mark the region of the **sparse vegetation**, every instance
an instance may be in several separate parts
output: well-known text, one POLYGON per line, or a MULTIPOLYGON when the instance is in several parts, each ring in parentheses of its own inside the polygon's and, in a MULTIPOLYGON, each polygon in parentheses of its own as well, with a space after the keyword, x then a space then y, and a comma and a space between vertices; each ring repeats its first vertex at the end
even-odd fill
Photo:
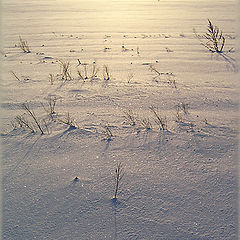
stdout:
POLYGON ((119 191, 120 185, 120 183, 124 175, 123 167, 121 163, 122 162, 118 163, 116 168, 115 171, 115 187, 113 199, 115 199, 116 201, 117 197, 119 191))
POLYGON ((42 105, 47 114, 51 119, 52 120, 53 120, 53 116, 56 114, 55 109, 56 104, 57 100, 57 98, 55 97, 49 97, 47 102, 44 106, 43 102, 42 105))
POLYGON ((141 54, 140 53, 138 45, 136 51, 137 55, 141 54))
POLYGON ((141 126, 147 130, 149 130, 153 127, 152 126, 151 122, 149 118, 144 118, 139 120, 141 125, 143 125, 141 126))
POLYGON ((129 82, 133 79, 134 75, 132 72, 130 73, 128 73, 127 79, 127 83, 131 83, 129 82))
POLYGON ((39 120, 37 118, 33 110, 31 110, 29 104, 27 103, 23 103, 22 106, 23 108, 26 112, 32 119, 35 123, 38 129, 40 130, 41 134, 44 134, 43 129, 41 125, 39 120))
POLYGON ((10 71, 11 74, 20 82, 21 82, 21 80, 14 71, 10 71))
POLYGON ((219 27, 213 25, 213 24, 209 18, 208 20, 208 24, 206 33, 202 35, 197 34, 195 30, 194 28, 194 30, 195 36, 200 39, 201 38, 205 39, 206 40, 205 42, 201 42, 201 44, 205 47, 211 52, 222 53, 225 45, 225 37, 219 27))
POLYGON ((183 103, 184 102, 180 103, 177 105, 178 111, 182 110, 184 114, 188 114, 189 108, 189 104, 183 103))
POLYGON ((162 117, 155 107, 154 106, 150 106, 152 107, 149 107, 152 112, 154 115, 155 119, 155 123, 158 125, 159 129, 164 131, 167 130, 167 121, 166 117, 162 117))
POLYGON ((22 115, 19 115, 15 117, 15 123, 13 120, 12 125, 14 129, 18 127, 23 128, 29 129, 31 132, 35 132, 34 127, 33 128, 32 123, 28 123, 30 122, 22 115))
POLYGON ((74 129, 78 128, 77 124, 76 123, 70 115, 70 114, 68 111, 66 115, 63 119, 58 118, 58 121, 61 123, 65 124, 69 126, 69 128, 74 129))
POLYGON ((171 72, 161 72, 156 69, 156 67, 155 67, 151 64, 149 67, 150 71, 156 74, 156 76, 154 78, 155 81, 158 81, 156 80, 162 76, 171 77, 172 77, 175 75, 171 72))
POLYGON ((103 68, 103 79, 106 80, 110 80, 110 71, 108 66, 106 65, 104 65, 103 68))
POLYGON ((175 79, 169 79, 168 82, 168 84, 174 88, 177 88, 176 81, 175 79))
POLYGON ((72 78, 70 70, 70 64, 69 62, 65 62, 61 60, 58 61, 60 65, 60 71, 61 79, 66 81, 68 80, 72 80, 72 78))
POLYGON ((174 51, 170 49, 171 48, 166 47, 165 46, 166 52, 170 53, 174 51))
POLYGON ((179 106, 177 106, 176 111, 176 122, 181 122, 183 120, 179 106))
POLYGON ((109 125, 107 123, 104 127, 103 125, 103 129, 104 129, 102 133, 103 133, 104 137, 105 140, 110 141, 111 141, 111 140, 113 136, 112 132, 109 125))
POLYGON ((54 82, 54 75, 53 74, 49 74, 49 81, 52 86, 54 82))
POLYGON ((136 125, 136 118, 132 110, 129 109, 129 110, 122 112, 124 113, 124 117, 129 124, 133 126, 136 125))
POLYGON ((26 40, 22 39, 20 35, 19 38, 19 42, 18 47, 25 53, 30 53, 30 51, 31 53, 30 48, 26 40))
POLYGON ((97 67, 95 63, 93 63, 90 70, 89 69, 89 65, 85 64, 81 64, 82 69, 78 69, 77 71, 78 75, 84 82, 89 79, 89 80, 93 80, 93 79, 97 78, 97 74, 99 69, 97 67))

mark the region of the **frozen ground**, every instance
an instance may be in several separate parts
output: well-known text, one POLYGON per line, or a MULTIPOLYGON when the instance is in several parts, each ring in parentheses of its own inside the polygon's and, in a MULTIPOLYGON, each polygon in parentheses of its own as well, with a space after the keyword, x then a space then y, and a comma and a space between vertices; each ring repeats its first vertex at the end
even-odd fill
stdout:
POLYGON ((2 70, 1 83, 1 134, 3 150, 2 169, 3 214, 2 235, 4 240, 60 239, 65 240, 98 240, 107 239, 130 240, 135 239, 156 240, 237 240, 237 155, 238 103, 236 55, 234 51, 222 54, 211 53, 201 45, 193 30, 202 35, 206 31, 208 18, 223 30, 226 37, 225 51, 235 47, 236 35, 236 1, 145 0, 121 1, 46 0, 42 1, 24 0, 3 0, 2 5, 2 35, 3 45, 1 51, 2 70), (117 202, 112 201, 115 183, 115 168, 121 161, 124 171, 117 202), (34 121, 23 109, 24 102, 33 110, 43 130, 41 134, 34 121), (20 127, 16 120, 17 116, 33 125, 35 132, 20 127), (72 79, 61 79, 61 62, 69 65, 68 72, 72 79), (19 36, 29 44, 31 53, 23 53, 19 47, 19 36), (167 125, 167 130, 160 130, 151 106, 167 125), (50 116, 46 113, 49 103, 56 100, 55 112, 50 116), (104 65, 109 69, 110 79, 105 80, 104 65), (136 119, 134 125, 127 117, 127 113, 136 119), (89 79, 82 80, 77 71, 85 78, 85 70, 89 79), (99 71, 90 79, 94 67, 99 71), (106 129, 110 130, 113 136, 107 136, 106 129))

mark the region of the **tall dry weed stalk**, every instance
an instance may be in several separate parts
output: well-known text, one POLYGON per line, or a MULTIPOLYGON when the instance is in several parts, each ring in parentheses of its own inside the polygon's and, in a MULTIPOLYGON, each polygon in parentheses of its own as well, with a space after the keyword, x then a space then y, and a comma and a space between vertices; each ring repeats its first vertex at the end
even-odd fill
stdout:
POLYGON ((28 44, 27 41, 22 39, 20 35, 19 38, 19 45, 18 45, 21 50, 25 53, 30 53, 30 51, 31 53, 30 48, 28 44))
POLYGON ((115 188, 113 200, 114 198, 116 201, 117 197, 119 190, 120 186, 120 182, 122 179, 124 175, 123 168, 122 164, 120 163, 118 164, 117 165, 117 166, 115 170, 115 188))

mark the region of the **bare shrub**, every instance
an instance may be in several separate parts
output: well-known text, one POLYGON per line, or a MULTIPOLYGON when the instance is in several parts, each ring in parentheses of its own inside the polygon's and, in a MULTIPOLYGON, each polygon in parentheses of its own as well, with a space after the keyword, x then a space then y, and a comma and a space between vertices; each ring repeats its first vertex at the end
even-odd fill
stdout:
POLYGON ((176 122, 181 122, 183 119, 181 113, 181 112, 178 106, 177 105, 176 112, 176 122))
POLYGON ((138 56, 140 54, 139 47, 137 45, 136 52, 138 56))

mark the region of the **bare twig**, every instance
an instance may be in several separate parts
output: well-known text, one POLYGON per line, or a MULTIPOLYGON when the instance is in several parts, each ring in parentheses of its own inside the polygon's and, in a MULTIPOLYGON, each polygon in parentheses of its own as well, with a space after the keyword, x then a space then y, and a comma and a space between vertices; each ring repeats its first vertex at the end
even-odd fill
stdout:
POLYGON ((63 80, 72 80, 72 79, 70 71, 70 63, 68 62, 64 62, 60 60, 59 59, 60 67, 60 73, 63 80))
POLYGON ((112 132, 109 125, 107 125, 103 126, 104 129, 103 134, 105 135, 105 139, 108 141, 110 141, 113 136, 112 132))
POLYGON ((10 71, 11 74, 20 82, 21 82, 21 80, 16 74, 14 71, 10 71))
POLYGON ((133 126, 136 125, 136 118, 132 110, 129 109, 129 110, 123 112, 124 114, 125 119, 127 120, 129 124, 133 126))
POLYGON ((35 132, 35 131, 32 125, 30 125, 32 124, 28 122, 27 119, 26 120, 23 116, 17 115, 15 119, 17 123, 19 126, 19 127, 23 127, 27 128, 31 130, 31 132, 35 132))
POLYGON ((150 109, 153 113, 155 117, 155 121, 157 125, 158 124, 160 130, 167 130, 167 120, 165 116, 164 118, 159 115, 161 114, 159 114, 154 106, 152 106, 148 108, 150 108, 150 109))
POLYGON ((29 104, 27 103, 23 103, 22 105, 23 107, 26 111, 32 118, 36 124, 39 129, 41 133, 41 134, 45 134, 44 133, 41 126, 39 121, 37 119, 34 112, 33 111, 32 109, 31 111, 29 104))
POLYGON ((77 125, 70 115, 68 111, 68 113, 66 115, 65 119, 58 119, 58 121, 69 126, 71 128, 75 128, 73 129, 77 128, 77 125))
POLYGON ((103 68, 103 76, 104 80, 110 80, 110 74, 109 67, 106 65, 104 65, 103 68))
POLYGON ((22 39, 20 35, 19 37, 19 46, 21 50, 25 53, 30 53, 31 52, 28 44, 27 41, 22 39))
POLYGON ((48 100, 47 104, 46 105, 48 106, 45 106, 42 102, 41 104, 48 115, 53 121, 53 116, 56 112, 55 113, 55 108, 57 100, 57 98, 55 97, 50 97, 48 100))
POLYGON ((117 166, 115 170, 115 190, 113 199, 117 199, 117 197, 120 185, 119 186, 121 179, 122 181, 123 175, 124 177, 123 167, 121 163, 117 164, 117 166))
POLYGON ((142 118, 144 119, 140 119, 140 123, 146 130, 150 130, 152 127, 151 120, 150 122, 149 118, 142 118))

